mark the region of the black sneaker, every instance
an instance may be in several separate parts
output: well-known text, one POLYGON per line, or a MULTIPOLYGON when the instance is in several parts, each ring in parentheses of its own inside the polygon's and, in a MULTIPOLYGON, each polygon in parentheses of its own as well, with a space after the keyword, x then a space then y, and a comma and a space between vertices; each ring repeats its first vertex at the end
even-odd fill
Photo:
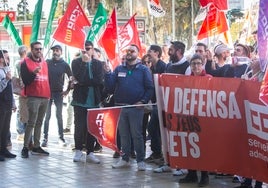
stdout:
POLYGON ((120 153, 116 151, 115 151, 113 155, 113 158, 120 158, 120 153))
POLYGON ((33 155, 43 155, 47 156, 50 154, 44 150, 40 147, 36 148, 33 148, 31 152, 33 155))
POLYGON ((130 156, 132 159, 136 159, 136 154, 133 150, 130 155, 130 156))
POLYGON ((0 155, 0 161, 5 161, 5 157, 2 155, 0 155))
POLYGON ((149 157, 144 160, 145 162, 150 163, 159 163, 162 158, 163 158, 162 154, 151 154, 149 157))
POLYGON ((63 133, 70 133, 70 129, 69 128, 65 128, 64 130, 63 128, 63 133))
POLYGON ((15 158, 16 156, 16 155, 11 153, 10 151, 6 149, 4 152, 4 157, 7 158, 15 158))
POLYGON ((198 184, 199 187, 204 187, 208 185, 209 183, 209 177, 207 176, 208 177, 201 178, 200 182, 198 184))
POLYGON ((102 152, 103 149, 102 146, 98 145, 94 147, 94 153, 98 153, 102 152))
POLYGON ((188 175, 188 173, 185 177, 179 180, 179 183, 194 183, 198 182, 198 178, 197 175, 188 175))
POLYGON ((21 152, 21 157, 24 158, 28 158, 29 157, 28 150, 29 152, 28 148, 24 147, 23 148, 21 152))

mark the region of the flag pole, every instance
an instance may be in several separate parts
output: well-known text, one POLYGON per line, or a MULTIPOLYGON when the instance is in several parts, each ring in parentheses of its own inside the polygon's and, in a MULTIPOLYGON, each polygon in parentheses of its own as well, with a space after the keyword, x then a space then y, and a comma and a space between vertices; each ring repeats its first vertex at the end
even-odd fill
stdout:
POLYGON ((175 27, 175 0, 172 0, 172 40, 175 40, 175 32, 176 34, 175 27))
POLYGON ((49 47, 47 52, 45 56, 44 57, 45 60, 48 55, 50 49, 54 43, 55 41, 55 39, 54 39, 49 47))

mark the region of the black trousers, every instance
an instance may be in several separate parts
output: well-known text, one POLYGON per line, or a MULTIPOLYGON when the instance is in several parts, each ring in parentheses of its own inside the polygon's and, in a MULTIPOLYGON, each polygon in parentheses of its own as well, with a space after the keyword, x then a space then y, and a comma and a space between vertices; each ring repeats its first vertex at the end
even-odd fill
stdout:
POLYGON ((74 106, 74 127, 75 125, 74 133, 75 149, 78 150, 82 150, 83 148, 84 143, 87 150, 87 154, 94 151, 94 149, 95 137, 88 132, 87 123, 87 108, 82 107, 78 106, 74 106))
POLYGON ((10 128, 10 124, 12 112, 11 108, 10 110, 3 109, 5 108, 0 108, 0 152, 4 152, 6 150, 7 138, 7 137, 10 133, 9 132, 10 128))

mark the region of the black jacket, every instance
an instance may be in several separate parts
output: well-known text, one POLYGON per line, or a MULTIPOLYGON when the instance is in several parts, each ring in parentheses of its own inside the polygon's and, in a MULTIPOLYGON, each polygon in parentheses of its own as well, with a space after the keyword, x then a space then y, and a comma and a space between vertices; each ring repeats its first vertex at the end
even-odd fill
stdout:
POLYGON ((95 101, 95 105, 96 105, 100 104, 103 85, 104 76, 103 71, 103 65, 100 60, 92 59, 91 66, 93 77, 94 78, 90 79, 89 72, 88 63, 82 62, 82 58, 77 58, 72 61, 72 65, 71 65, 74 78, 77 80, 77 84, 74 85, 73 97, 73 101, 77 102, 78 103, 85 104, 87 99, 88 94, 88 90, 89 86, 94 88, 95 101))

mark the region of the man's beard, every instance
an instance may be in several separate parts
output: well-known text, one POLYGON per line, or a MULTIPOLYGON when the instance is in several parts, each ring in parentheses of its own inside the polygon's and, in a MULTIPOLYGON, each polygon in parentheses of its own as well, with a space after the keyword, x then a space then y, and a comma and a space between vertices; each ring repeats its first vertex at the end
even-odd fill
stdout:
POLYGON ((60 57, 61 56, 57 54, 53 54, 53 58, 55 59, 59 59, 60 57))
POLYGON ((179 59, 176 54, 172 54, 172 56, 171 54, 169 60, 174 63, 179 61, 179 59))

